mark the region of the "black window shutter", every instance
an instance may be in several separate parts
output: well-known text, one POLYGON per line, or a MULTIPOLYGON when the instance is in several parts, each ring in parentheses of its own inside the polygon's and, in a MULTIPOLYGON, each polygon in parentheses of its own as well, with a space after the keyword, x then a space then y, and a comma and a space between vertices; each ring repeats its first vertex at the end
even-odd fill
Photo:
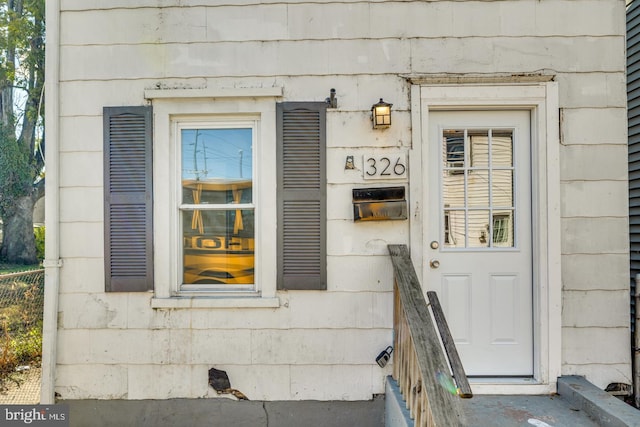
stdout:
POLYGON ((278 289, 299 290, 326 290, 326 173, 325 169, 326 121, 326 103, 314 102, 288 102, 277 104, 278 206, 278 289))
POLYGON ((103 107, 104 153, 105 243, 105 291, 110 292, 143 292, 153 289, 152 182, 152 106, 137 106, 133 107, 103 107))

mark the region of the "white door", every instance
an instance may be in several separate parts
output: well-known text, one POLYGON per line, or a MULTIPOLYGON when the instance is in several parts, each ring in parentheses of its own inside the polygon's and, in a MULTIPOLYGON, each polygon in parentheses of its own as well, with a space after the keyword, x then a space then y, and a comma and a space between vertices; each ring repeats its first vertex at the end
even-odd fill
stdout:
POLYGON ((524 377, 533 375, 531 177, 530 112, 518 110, 498 111, 430 111, 429 116, 429 141, 425 150, 428 181, 427 191, 428 213, 424 226, 425 250, 425 287, 437 291, 465 369, 469 376, 511 376, 524 377))

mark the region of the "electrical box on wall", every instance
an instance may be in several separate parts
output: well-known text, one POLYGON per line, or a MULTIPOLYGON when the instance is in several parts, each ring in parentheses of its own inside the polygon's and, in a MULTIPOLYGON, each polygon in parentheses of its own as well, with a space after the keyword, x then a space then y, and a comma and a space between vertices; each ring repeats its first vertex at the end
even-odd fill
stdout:
POLYGON ((403 220, 407 219, 407 204, 405 198, 405 188, 402 186, 398 187, 373 188, 355 189, 352 190, 352 195, 354 211, 354 221, 372 221, 395 220, 403 220))

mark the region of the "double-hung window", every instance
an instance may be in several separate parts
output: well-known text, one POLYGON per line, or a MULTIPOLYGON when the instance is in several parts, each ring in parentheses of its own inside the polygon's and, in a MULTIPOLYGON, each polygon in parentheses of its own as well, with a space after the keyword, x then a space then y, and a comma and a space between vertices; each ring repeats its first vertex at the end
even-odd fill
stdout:
POLYGON ((218 121, 176 121, 174 135, 177 140, 175 145, 179 159, 178 200, 178 210, 180 257, 179 279, 181 292, 217 291, 255 291, 256 209, 254 189, 257 128, 258 120, 233 120, 225 119, 218 121))

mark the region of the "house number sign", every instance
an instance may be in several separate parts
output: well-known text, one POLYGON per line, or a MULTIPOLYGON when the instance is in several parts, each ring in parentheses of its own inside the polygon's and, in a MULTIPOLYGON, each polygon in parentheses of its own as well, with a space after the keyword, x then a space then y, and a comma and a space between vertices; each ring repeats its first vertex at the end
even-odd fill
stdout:
POLYGON ((364 155, 363 160, 364 169, 363 173, 364 179, 369 180, 400 179, 403 179, 407 177, 407 157, 406 153, 398 153, 390 154, 376 155, 364 155))

